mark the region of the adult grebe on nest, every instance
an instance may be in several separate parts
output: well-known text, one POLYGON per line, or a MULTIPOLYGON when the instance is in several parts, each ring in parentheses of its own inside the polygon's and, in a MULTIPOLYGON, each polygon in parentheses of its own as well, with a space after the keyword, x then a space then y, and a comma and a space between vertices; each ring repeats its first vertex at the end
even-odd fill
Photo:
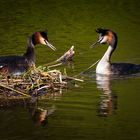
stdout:
POLYGON ((4 74, 6 75, 13 74, 18 75, 26 71, 31 67, 35 65, 35 57, 34 46, 38 44, 40 44, 45 45, 49 47, 53 50, 57 49, 49 43, 48 40, 47 33, 45 32, 39 32, 41 31, 37 32, 33 33, 34 34, 30 37, 29 38, 26 51, 23 56, 1 56, 0 59, 0 74, 4 74))
POLYGON ((99 39, 91 46, 96 46, 98 44, 103 44, 107 43, 109 45, 107 50, 104 55, 101 59, 97 65, 96 69, 96 73, 99 74, 108 75, 115 74, 119 75, 132 74, 140 72, 140 65, 127 63, 111 63, 110 61, 112 53, 114 52, 117 46, 117 37, 116 33, 108 29, 103 29, 99 28, 95 31, 99 34, 99 39))

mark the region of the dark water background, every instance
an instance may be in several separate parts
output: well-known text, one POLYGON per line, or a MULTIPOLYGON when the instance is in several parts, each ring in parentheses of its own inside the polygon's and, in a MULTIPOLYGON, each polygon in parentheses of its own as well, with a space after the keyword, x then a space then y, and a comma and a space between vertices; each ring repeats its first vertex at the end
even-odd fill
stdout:
MULTIPOLYGON (((103 46, 95 49, 90 49, 90 45, 96 40, 97 36, 95 29, 99 27, 109 28, 117 32, 119 38, 118 47, 112 58, 112 61, 117 62, 123 62, 140 63, 140 10, 140 1, 138 0, 85 0, 19 0, 0 0, 0 55, 22 54, 25 50, 27 39, 33 32, 40 30, 47 30, 50 42, 58 49, 54 52, 44 46, 38 45, 36 48, 37 65, 41 65, 53 61, 63 54, 70 46, 74 45, 76 53, 74 59, 74 68, 72 69, 66 66, 57 67, 62 70, 66 67, 68 75, 74 75, 79 73, 98 60, 104 53, 107 47, 103 46)), ((89 140, 93 139, 98 140, 139 140, 140 138, 140 77, 136 76, 122 78, 110 80, 105 78, 101 84, 96 82, 94 73, 88 73, 90 74, 80 76, 86 81, 83 83, 78 83, 74 88, 73 86, 52 98, 44 98, 39 100, 36 108, 52 112, 50 116, 48 116, 47 123, 44 127, 33 123, 31 110, 26 105, 22 106, 18 106, 6 109, 0 109, 0 139, 3 140, 45 140, 61 140, 65 139, 70 140, 89 140)))

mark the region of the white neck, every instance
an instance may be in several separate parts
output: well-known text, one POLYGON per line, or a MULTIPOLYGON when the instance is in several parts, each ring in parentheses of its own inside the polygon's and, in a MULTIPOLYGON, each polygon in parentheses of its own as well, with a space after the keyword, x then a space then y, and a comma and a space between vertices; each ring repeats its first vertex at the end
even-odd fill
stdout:
POLYGON ((107 50, 100 61, 101 62, 102 61, 108 63, 110 63, 110 58, 113 50, 112 46, 109 45, 108 49, 107 50))
POLYGON ((96 68, 96 73, 103 74, 110 74, 110 61, 111 55, 114 49, 113 48, 110 44, 107 50, 100 61, 99 62, 96 68))

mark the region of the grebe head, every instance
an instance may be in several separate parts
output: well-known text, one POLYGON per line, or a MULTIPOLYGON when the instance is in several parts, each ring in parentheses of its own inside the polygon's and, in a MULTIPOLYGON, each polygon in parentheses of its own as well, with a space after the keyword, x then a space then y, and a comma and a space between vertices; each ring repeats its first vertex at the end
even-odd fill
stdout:
POLYGON ((38 31, 40 32, 35 32, 32 36, 32 42, 34 45, 39 44, 45 45, 49 47, 50 48, 55 51, 56 49, 53 45, 48 42, 48 40, 47 33, 43 31, 38 31))
POLYGON ((107 43, 109 45, 113 45, 116 41, 117 43, 117 37, 116 33, 115 33, 112 31, 108 29, 105 29, 99 28, 97 30, 96 28, 96 32, 99 34, 99 37, 95 43, 91 45, 93 46, 92 47, 96 46, 98 44, 106 44, 107 43))

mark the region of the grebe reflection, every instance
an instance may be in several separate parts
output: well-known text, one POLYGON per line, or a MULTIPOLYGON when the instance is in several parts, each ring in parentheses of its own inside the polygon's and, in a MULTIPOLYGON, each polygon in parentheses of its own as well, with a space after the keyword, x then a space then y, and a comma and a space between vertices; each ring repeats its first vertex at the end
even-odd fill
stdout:
POLYGON ((35 124, 45 126, 48 124, 48 116, 54 113, 55 109, 55 107, 53 104, 51 107, 45 108, 45 109, 41 107, 38 107, 35 105, 32 106, 32 105, 28 107, 29 112, 34 123, 35 124))
POLYGON ((117 108, 117 95, 116 97, 115 93, 113 93, 111 85, 111 76, 105 76, 98 74, 96 74, 96 81, 97 87, 101 92, 100 96, 100 100, 98 110, 98 115, 101 116, 105 117, 113 114, 114 112, 117 108))

